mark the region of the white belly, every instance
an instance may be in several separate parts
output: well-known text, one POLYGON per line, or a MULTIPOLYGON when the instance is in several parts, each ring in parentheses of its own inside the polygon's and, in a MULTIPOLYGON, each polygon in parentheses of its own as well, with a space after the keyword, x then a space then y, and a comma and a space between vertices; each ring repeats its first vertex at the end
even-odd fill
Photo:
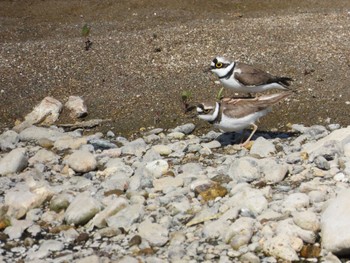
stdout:
POLYGON ((248 127, 254 123, 261 117, 266 115, 271 109, 269 108, 246 116, 242 118, 236 118, 236 119, 225 117, 227 116, 223 115, 222 116, 220 123, 215 123, 215 127, 223 131, 223 132, 227 132, 240 131, 248 127))

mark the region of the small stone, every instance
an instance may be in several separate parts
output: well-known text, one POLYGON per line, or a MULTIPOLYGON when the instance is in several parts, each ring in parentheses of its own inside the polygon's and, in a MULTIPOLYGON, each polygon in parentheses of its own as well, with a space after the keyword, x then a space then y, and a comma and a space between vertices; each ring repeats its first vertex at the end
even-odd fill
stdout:
POLYGON ((161 159, 150 162, 148 162, 145 167, 145 172, 151 176, 153 178, 158 178, 160 177, 168 171, 169 167, 169 166, 168 162, 162 159, 161 159))
POLYGON ((174 177, 176 178, 167 176, 159 179, 154 179, 153 182, 153 186, 156 192, 157 191, 163 191, 169 187, 173 187, 176 188, 181 187, 184 183, 183 179, 182 178, 174 177))
POLYGON ((320 228, 320 223, 318 219, 316 214, 310 211, 304 211, 300 212, 297 212, 293 213, 293 220, 296 225, 306 230, 311 230, 309 231, 317 232, 320 228))
POLYGON ((226 188, 218 184, 214 184, 214 185, 207 189, 199 192, 199 196, 201 196, 203 201, 205 201, 206 202, 210 200, 214 200, 218 197, 224 197, 228 192, 226 188))
POLYGON ((226 230, 226 235, 224 239, 226 243, 230 244, 231 246, 234 250, 239 250, 240 247, 248 244, 250 241, 254 232, 253 228, 255 220, 251 218, 247 217, 242 217, 238 219, 226 230))
POLYGON ((168 134, 167 137, 171 140, 177 140, 175 139, 179 140, 183 139, 185 136, 185 134, 181 132, 172 132, 168 134))
POLYGON ((306 258, 319 258, 320 256, 321 251, 321 247, 318 245, 310 244, 306 244, 305 246, 304 244, 300 252, 300 256, 306 258))
POLYGON ((269 140, 266 139, 262 137, 258 137, 254 142, 250 150, 250 154, 254 156, 256 155, 257 156, 261 158, 272 156, 276 151, 275 145, 269 140))
POLYGON ((26 149, 24 148, 16 148, 6 155, 0 161, 0 175, 6 175, 8 174, 21 172, 23 169, 27 167, 28 163, 28 159, 26 155, 26 149))
POLYGON ((116 229, 121 228, 125 228, 123 229, 127 230, 133 225, 141 218, 144 216, 144 209, 142 204, 136 204, 128 206, 118 212, 114 215, 106 218, 105 220, 108 226, 116 229))
POLYGON ((125 145, 121 148, 122 154, 133 155, 138 156, 136 157, 141 157, 143 154, 147 149, 147 145, 145 141, 141 138, 139 138, 135 140, 134 141, 125 143, 125 145))
POLYGON ((261 175, 260 166, 259 168, 258 160, 254 158, 250 157, 241 157, 243 158, 235 159, 233 162, 230 166, 228 171, 228 175, 233 179, 239 182, 251 182, 255 180, 260 179, 261 175))
POLYGON ((330 165, 326 159, 322 156, 317 156, 314 161, 315 165, 320 169, 324 170, 328 170, 330 169, 330 165))
POLYGON ((80 225, 84 225, 91 219, 101 210, 101 206, 99 202, 97 200, 90 196, 91 195, 87 192, 83 192, 75 197, 75 198, 68 207, 65 213, 64 218, 68 225, 69 224, 80 225))
POLYGON ((94 155, 87 151, 79 150, 77 150, 72 153, 67 159, 67 164, 76 172, 86 173, 95 169, 97 165, 97 162, 94 156, 94 155))
POLYGON ((177 127, 174 129, 173 128, 173 132, 179 132, 187 135, 188 134, 192 133, 195 128, 195 125, 192 123, 188 123, 177 127))
POLYGON ((73 198, 71 195, 63 193, 51 197, 53 198, 50 201, 50 209, 58 213, 61 211, 66 209, 69 205, 73 198))
POLYGON ((161 155, 165 156, 169 155, 172 151, 172 149, 167 145, 154 145, 152 148, 153 150, 161 155))
POLYGON ((288 166, 284 164, 280 164, 276 162, 276 160, 268 158, 259 161, 260 167, 263 174, 263 180, 268 183, 276 183, 280 182, 284 179, 288 172, 288 166))
POLYGON ((159 224, 155 223, 151 223, 150 221, 143 221, 138 227, 138 231, 140 236, 145 239, 149 242, 151 246, 160 247, 164 245, 169 239, 168 237, 169 231, 165 228, 159 224))
POLYGON ((310 201, 308 195, 307 195, 303 193, 294 193, 290 195, 284 200, 284 201, 282 205, 285 211, 294 211, 300 208, 304 208, 309 206, 310 201))
POLYGON ((35 155, 28 160, 28 161, 30 165, 34 165, 35 163, 48 164, 57 164, 60 158, 59 156, 55 154, 51 151, 44 149, 40 149, 35 155))
POLYGON ((73 118, 81 118, 86 116, 87 114, 87 108, 82 98, 78 96, 69 96, 68 100, 65 104, 65 107, 71 111, 69 115, 73 118))
POLYGON ((6 131, 0 135, 0 150, 5 151, 14 149, 19 141, 19 134, 12 130, 7 130, 9 131, 6 131))

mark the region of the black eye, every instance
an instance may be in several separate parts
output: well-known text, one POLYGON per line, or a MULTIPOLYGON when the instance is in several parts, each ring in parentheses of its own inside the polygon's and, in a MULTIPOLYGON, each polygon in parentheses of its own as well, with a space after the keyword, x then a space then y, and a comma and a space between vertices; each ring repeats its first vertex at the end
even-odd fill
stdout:
POLYGON ((217 62, 215 66, 217 67, 215 68, 220 68, 224 65, 220 62, 217 62))

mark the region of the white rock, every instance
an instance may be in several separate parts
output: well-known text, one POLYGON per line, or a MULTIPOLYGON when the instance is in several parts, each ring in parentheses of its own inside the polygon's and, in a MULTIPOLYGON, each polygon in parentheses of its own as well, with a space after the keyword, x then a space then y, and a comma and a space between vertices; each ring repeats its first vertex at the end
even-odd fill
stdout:
POLYGON ((44 240, 41 244, 39 249, 37 250, 39 251, 33 252, 34 253, 28 255, 29 259, 38 259, 45 258, 49 256, 51 252, 55 252, 60 251, 64 249, 64 245, 62 242, 55 240, 44 240))
POLYGON ((201 146, 205 148, 212 149, 220 148, 221 147, 221 143, 220 142, 216 140, 213 140, 207 143, 202 143, 201 146))
POLYGON ((298 209, 308 207, 310 202, 310 200, 307 194, 301 193, 292 193, 294 194, 290 194, 284 201, 282 205, 283 209, 286 211, 294 211, 298 209))
POLYGON ((6 192, 5 197, 4 203, 9 207, 7 214, 12 217, 17 218, 17 219, 23 217, 29 210, 40 206, 54 194, 47 185, 38 183, 38 185, 17 184, 15 187, 6 192))
POLYGON ((285 164, 281 164, 277 163, 275 159, 269 158, 264 158, 266 159, 259 160, 259 163, 261 171, 263 175, 263 180, 268 183, 277 183, 282 181, 285 177, 288 171, 288 166, 285 164))
POLYGON ((35 155, 28 160, 29 164, 32 165, 36 163, 47 164, 57 164, 60 158, 60 157, 51 151, 44 149, 40 149, 35 155))
MULTIPOLYGON (((347 143, 343 146, 344 154, 346 157, 350 157, 350 143, 347 143)), ((0 144, 1 146, 1 141, 0 144)))
POLYGON ((46 128, 42 127, 41 127, 32 126, 25 129, 19 133, 19 137, 21 141, 37 141, 45 139, 48 140, 55 141, 59 138, 65 135, 63 132, 57 129, 46 128))
POLYGON ((14 149, 19 141, 19 134, 12 130, 7 130, 9 131, 6 131, 0 135, 0 150, 5 151, 14 149))
POLYGON ((167 135, 168 139, 173 140, 175 139, 180 140, 184 138, 185 136, 185 134, 181 132, 172 132, 167 135))
POLYGON ((251 218, 247 217, 242 217, 238 219, 226 230, 226 235, 224 239, 225 242, 231 245, 231 246, 234 250, 238 250, 241 246, 247 245, 250 241, 254 232, 254 226, 255 220, 251 218))
POLYGON ((83 192, 76 196, 75 198, 68 207, 65 213, 64 218, 67 224, 82 225, 86 224, 89 220, 93 218, 101 209, 101 204, 87 192, 83 192))
POLYGON ((138 156, 136 157, 141 157, 143 154, 147 149, 147 145, 143 139, 141 138, 139 138, 131 142, 127 143, 121 148, 122 154, 133 155, 138 156))
POLYGON ((350 211, 348 206, 350 197, 350 190, 347 189, 342 191, 336 198, 329 201, 328 205, 324 211, 321 216, 321 226, 322 244, 323 248, 332 253, 336 255, 350 255, 350 233, 347 231, 343 231, 350 228, 350 211))
POLYGON ((320 228, 320 223, 315 213, 311 211, 303 211, 301 212, 294 212, 293 215, 293 220, 295 224, 303 229, 308 230, 315 232, 319 230, 320 228))
POLYGON ((253 155, 255 155, 262 158, 272 156, 276 151, 275 145, 269 140, 266 139, 262 137, 258 137, 254 142, 250 150, 250 154, 253 155))
POLYGON ((150 162, 148 162, 145 167, 145 173, 153 178, 158 178, 160 177, 168 171, 169 167, 169 165, 167 161, 162 159, 158 160, 157 160, 150 162))
POLYGON ((177 127, 174 129, 173 128, 173 132, 180 132, 185 134, 189 134, 192 133, 195 128, 195 125, 192 123, 188 123, 177 127))
POLYGON ((261 178, 261 173, 259 165, 257 159, 250 157, 241 157, 243 158, 235 159, 234 161, 230 166, 228 171, 228 175, 233 179, 239 182, 251 182, 253 181, 261 178))
POLYGON ((177 188, 178 187, 182 187, 182 186, 184 183, 183 179, 178 177, 173 177, 167 176, 162 178, 156 179, 153 180, 153 185, 155 189, 155 191, 162 191, 169 187, 173 187, 177 188))
POLYGON ((27 167, 28 163, 28 159, 26 155, 26 149, 24 148, 16 148, 9 153, 4 156, 0 161, 0 175, 6 175, 8 174, 21 172, 23 169, 27 167))
POLYGON ((93 229, 93 227, 102 228, 107 226, 107 224, 106 219, 116 214, 123 209, 128 205, 128 202, 123 198, 116 198, 116 199, 109 203, 103 210, 96 214, 92 220, 90 220, 87 226, 89 229, 93 229))
POLYGON ((11 225, 7 227, 3 232, 9 236, 9 239, 17 239, 21 237, 24 231, 28 228, 33 225, 33 221, 29 220, 21 220, 11 219, 11 225))
POLYGON ((61 103, 57 100, 51 97, 45 97, 33 110, 32 112, 25 116, 25 120, 21 124, 17 125, 13 128, 16 131, 20 131, 30 126, 31 125, 39 123, 43 123, 49 125, 54 123, 58 118, 62 108, 62 103, 61 103))
POLYGON ((286 261, 294 261, 299 260, 297 253, 291 245, 289 241, 290 237, 284 234, 278 234, 278 235, 272 238, 268 239, 263 242, 263 251, 267 254, 286 261))
POLYGON ((169 231, 165 228, 159 224, 155 223, 151 223, 150 221, 143 221, 138 227, 138 231, 140 236, 148 241, 152 247, 153 246, 160 247, 167 243, 169 239, 168 237, 169 231))
POLYGON ((87 151, 81 150, 75 150, 67 159, 67 163, 74 171, 83 173, 91 171, 95 169, 97 165, 97 162, 93 154, 87 151))
POLYGON ((172 150, 168 145, 164 145, 158 144, 160 145, 156 145, 152 146, 152 148, 153 150, 161 155, 165 155, 165 156, 170 154, 172 151, 172 150))
POLYGON ((71 111, 70 116, 73 118, 78 118, 85 117, 87 114, 87 108, 82 98, 78 96, 70 96, 65 104, 65 108, 66 107, 71 111))
POLYGON ((60 137, 54 142, 54 149, 61 151, 69 149, 73 149, 74 150, 80 148, 82 145, 87 144, 87 138, 85 137, 75 137, 68 135, 64 135, 60 137))
POLYGON ((110 227, 117 229, 121 227, 125 229, 125 230, 129 230, 129 228, 141 218, 143 217, 145 212, 144 211, 143 205, 137 204, 133 205, 128 206, 121 210, 116 214, 107 218, 106 219, 107 225, 110 227))

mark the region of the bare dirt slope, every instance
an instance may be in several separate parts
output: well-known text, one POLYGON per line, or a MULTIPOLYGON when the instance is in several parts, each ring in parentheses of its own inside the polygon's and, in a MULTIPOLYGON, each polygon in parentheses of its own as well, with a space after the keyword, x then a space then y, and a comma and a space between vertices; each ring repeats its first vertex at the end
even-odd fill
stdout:
MULTIPOLYGON (((291 100, 283 103, 261 121, 260 129, 285 129, 286 123, 303 123, 307 125, 337 123, 346 126, 350 123, 349 111, 350 107, 350 4, 349 0, 291 1, 267 0, 228 1, 186 0, 168 1, 154 0, 144 1, 77 1, 32 0, 28 1, 0 1, 0 131, 13 126, 16 119, 20 119, 46 96, 53 96, 64 103, 70 95, 81 95, 88 105, 89 113, 87 119, 98 118, 109 118, 113 120, 98 128, 104 131, 111 129, 117 134, 128 135, 144 127, 154 126, 167 128, 191 121, 183 112, 180 95, 184 90, 192 93, 192 102, 215 97, 221 86, 214 83, 216 77, 202 72, 216 55, 222 55, 244 62, 253 64, 274 74, 290 76, 295 80, 292 87, 299 91, 291 100), (91 29, 89 38, 94 43, 89 51, 84 50, 84 39, 81 35, 83 24, 88 24, 91 29)), ((64 112, 60 122, 72 122, 64 112)), ((203 128, 207 125, 196 120, 203 128)), ((233 94, 225 90, 227 96, 233 94)))

